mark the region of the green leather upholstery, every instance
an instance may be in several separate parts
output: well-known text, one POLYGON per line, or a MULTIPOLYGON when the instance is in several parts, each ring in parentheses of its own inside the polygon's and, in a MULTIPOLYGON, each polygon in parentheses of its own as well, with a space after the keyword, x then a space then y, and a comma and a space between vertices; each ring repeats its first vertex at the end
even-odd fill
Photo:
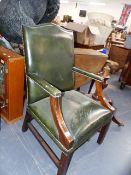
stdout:
POLYGON ((61 95, 61 91, 56 88, 45 80, 41 79, 37 76, 32 74, 29 74, 29 78, 27 75, 28 78, 33 80, 37 85, 50 95, 56 97, 60 97, 61 95))
POLYGON ((62 99, 62 107, 63 117, 66 124, 74 140, 74 143, 71 150, 68 150, 60 143, 59 142, 57 129, 54 122, 51 111, 50 106, 50 102, 49 97, 43 99, 28 106, 28 110, 30 114, 31 111, 33 116, 36 120, 41 120, 40 124, 44 130, 46 130, 56 143, 62 150, 63 151, 67 154, 71 151, 73 151, 78 147, 84 142, 90 138, 96 131, 96 130, 100 128, 101 125, 105 124, 110 121, 111 113, 96 102, 88 97, 74 90, 70 90, 72 91, 67 91, 63 94, 62 99))
POLYGON ((27 109, 28 113, 36 120, 45 131, 54 141, 62 151, 66 154, 68 154, 72 152, 91 137, 97 130, 110 121, 112 117, 112 113, 99 104, 93 100, 84 95, 79 92, 72 90, 74 86, 74 78, 73 71, 78 71, 78 72, 97 80, 102 81, 104 80, 100 77, 95 75, 84 71, 73 68, 74 64, 74 59, 73 36, 72 32, 66 30, 62 28, 52 24, 46 24, 42 26, 29 27, 23 26, 23 38, 25 50, 26 76, 27 75, 28 102, 27 109), (50 107, 50 100, 49 96, 52 96, 61 98, 61 104, 63 119, 74 141, 72 147, 68 150, 59 140, 58 131, 55 124, 50 107))
POLYGON ((73 71, 83 75, 92 79, 99 81, 99 82, 103 82, 104 80, 104 78, 89 72, 88 72, 76 67, 73 67, 72 69, 73 71))
MULTIPOLYGON (((26 69, 27 75, 30 73, 35 74, 42 78, 42 79, 46 80, 50 83, 55 86, 62 91, 73 89, 74 83, 72 72, 72 68, 74 64, 73 54, 74 54, 73 40, 73 36, 72 32, 68 32, 68 31, 50 24, 48 24, 44 27, 42 26, 28 27, 24 26, 23 29, 25 52, 26 69)), ((37 99, 41 99, 46 95, 42 93, 42 92, 39 87, 36 86, 32 81, 28 80, 29 85, 29 89, 28 90, 32 92, 36 91, 38 93, 30 96, 29 97, 29 103, 31 103, 37 101, 37 99)))

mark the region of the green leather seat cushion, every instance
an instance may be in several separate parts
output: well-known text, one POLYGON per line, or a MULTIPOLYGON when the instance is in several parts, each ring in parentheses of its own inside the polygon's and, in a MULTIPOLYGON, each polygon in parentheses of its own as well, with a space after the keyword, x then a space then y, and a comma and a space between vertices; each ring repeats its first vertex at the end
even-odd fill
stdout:
POLYGON ((90 98, 86 96, 81 93, 74 90, 70 90, 72 91, 67 91, 63 93, 62 100, 62 109, 63 117, 67 127, 69 130, 74 140, 74 144, 70 150, 68 150, 59 142, 58 137, 58 132, 54 122, 50 107, 50 101, 49 97, 43 99, 28 106, 28 112, 32 114, 33 114, 33 116, 42 127, 43 129, 47 131, 50 136, 59 147, 60 148, 66 153, 72 151, 77 148, 84 142, 90 138, 102 125, 104 122, 105 124, 109 122, 112 116, 111 112, 90 98))

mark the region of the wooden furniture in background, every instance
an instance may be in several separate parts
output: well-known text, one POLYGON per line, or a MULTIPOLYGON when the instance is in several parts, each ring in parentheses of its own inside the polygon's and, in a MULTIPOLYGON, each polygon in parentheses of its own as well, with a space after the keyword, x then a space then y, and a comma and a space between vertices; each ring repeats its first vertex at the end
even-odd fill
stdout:
POLYGON ((4 83, 5 91, 3 95, 5 102, 5 107, 1 109, 1 114, 3 119, 8 123, 12 123, 16 121, 22 117, 23 111, 23 105, 24 87, 24 61, 23 57, 13 52, 8 49, 1 47, 0 48, 0 63, 4 65, 5 65, 6 69, 5 70, 4 83))
POLYGON ((121 83, 120 88, 123 89, 124 89, 124 88, 126 84, 131 86, 131 50, 130 48, 130 52, 129 52, 127 60, 124 67, 120 76, 120 81, 121 83))
POLYGON ((124 46, 125 38, 125 34, 120 32, 116 32, 112 31, 106 41, 105 49, 106 48, 107 48, 109 52, 112 45, 113 44, 117 44, 121 46, 124 46))
POLYGON ((91 46, 85 45, 78 43, 74 43, 74 47, 77 48, 82 48, 80 49, 84 48, 82 49, 88 49, 99 50, 105 47, 103 46, 105 45, 97 45, 91 46))
MULTIPOLYGON (((103 54, 98 51, 91 49, 86 49, 76 48, 74 49, 75 57, 75 66, 89 72, 95 73, 96 74, 100 72, 104 66, 107 60, 108 56, 103 54)), ((83 85, 87 83, 90 79, 81 75, 77 73, 75 73, 75 88, 78 88, 83 85)))
POLYGON ((111 43, 112 44, 121 45, 119 46, 124 46, 124 41, 126 40, 122 39, 114 39, 116 40, 112 40, 111 43))
POLYGON ((119 63, 119 69, 123 68, 127 59, 130 49, 125 48, 125 47, 120 45, 112 44, 110 50, 109 55, 109 59, 118 63, 119 63))

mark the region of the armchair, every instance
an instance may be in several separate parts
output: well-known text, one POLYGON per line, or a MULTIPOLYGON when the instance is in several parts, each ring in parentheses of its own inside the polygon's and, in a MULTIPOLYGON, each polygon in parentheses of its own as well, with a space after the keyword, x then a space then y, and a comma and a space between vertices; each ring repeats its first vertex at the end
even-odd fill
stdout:
MULTIPOLYGON (((27 131, 28 127, 33 134, 47 153, 54 163, 58 169, 57 175, 66 175, 67 170, 72 157, 74 152, 82 145, 87 141, 100 129, 100 133, 97 142, 101 144, 108 129, 112 118, 112 112, 108 110, 108 106, 104 100, 104 98, 102 99, 102 103, 105 107, 99 104, 95 101, 83 94, 74 90, 73 91, 74 83, 74 72, 77 72, 83 75, 96 80, 98 88, 103 80, 103 78, 99 76, 82 70, 74 67, 74 58, 73 35, 71 31, 68 31, 56 25, 52 24, 46 24, 42 25, 33 27, 23 26, 23 37, 25 57, 26 72, 27 90, 27 106, 26 115, 23 123, 22 130, 23 132, 27 131), (45 133, 51 138, 61 151, 61 156, 62 157, 58 158, 51 148, 45 141, 39 133, 32 123, 33 118, 42 128, 45 133)), ((98 94, 100 95, 100 89, 97 90, 98 94)))

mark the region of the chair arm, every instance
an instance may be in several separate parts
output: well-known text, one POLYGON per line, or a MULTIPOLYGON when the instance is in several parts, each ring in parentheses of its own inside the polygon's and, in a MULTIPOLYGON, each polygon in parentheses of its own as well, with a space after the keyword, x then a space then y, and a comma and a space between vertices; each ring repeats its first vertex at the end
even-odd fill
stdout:
POLYGON ((104 78, 93 73, 91 73, 76 67, 73 67, 72 70, 73 71, 83 75, 84 76, 88 77, 97 81, 102 82, 104 81, 104 78))
POLYGON ((61 99, 60 97, 56 97, 56 98, 51 96, 50 99, 50 103, 51 109, 55 124, 58 130, 59 134, 59 138, 62 144, 68 149, 72 146, 73 142, 73 139, 67 127, 63 118, 61 107, 61 99))
POLYGON ((60 97, 62 93, 61 92, 60 90, 59 90, 55 87, 49 83, 45 80, 41 79, 36 75, 32 74, 30 74, 26 76, 29 77, 31 79, 40 87, 50 95, 54 97, 60 97))
POLYGON ((59 134, 59 138, 62 143, 66 148, 70 148, 73 142, 73 139, 67 127, 66 126, 65 122, 63 118, 60 102, 62 93, 61 92, 61 91, 56 88, 46 81, 45 80, 41 80, 38 76, 33 74, 30 74, 26 76, 29 77, 31 79, 39 86, 44 90, 50 95, 50 103, 52 115, 57 129, 59 134))
POLYGON ((101 104, 102 105, 106 108, 113 112, 115 112, 115 108, 111 105, 110 104, 104 95, 103 92, 102 84, 99 82, 97 81, 95 82, 96 86, 96 95, 101 104))

